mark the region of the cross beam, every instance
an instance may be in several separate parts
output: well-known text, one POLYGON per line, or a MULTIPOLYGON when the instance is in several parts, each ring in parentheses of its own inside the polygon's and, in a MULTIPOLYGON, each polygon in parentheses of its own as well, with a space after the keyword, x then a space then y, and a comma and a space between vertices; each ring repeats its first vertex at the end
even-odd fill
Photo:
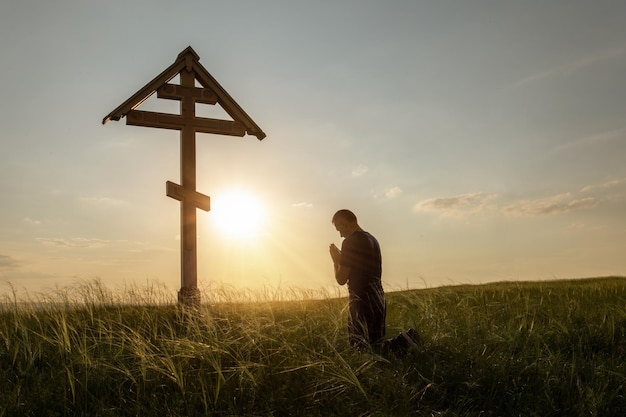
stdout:
POLYGON ((239 136, 245 135, 245 128, 241 123, 233 121, 223 120, 208 118, 195 118, 191 124, 183 116, 171 114, 133 110, 127 115, 127 125, 163 128, 167 129, 180 130, 184 128, 192 128, 195 132, 239 136))
POLYGON ((110 120, 118 120, 126 115, 126 125, 180 130, 181 156, 181 185, 166 181, 166 195, 181 202, 181 288, 179 292, 179 303, 198 308, 200 301, 200 294, 197 287, 197 257, 196 208, 210 211, 210 198, 196 190, 196 132, 235 136, 254 135, 261 141, 266 135, 199 62, 199 56, 189 47, 180 53, 173 64, 103 119, 103 124, 110 120), (156 91, 158 98, 180 101, 180 114, 173 114, 135 110, 140 105, 156 91), (195 114, 196 103, 214 105, 219 104, 234 120, 224 120, 200 117, 195 114), (176 75, 180 75, 180 85, 169 83, 176 75), (196 87, 197 80, 203 87, 196 87))

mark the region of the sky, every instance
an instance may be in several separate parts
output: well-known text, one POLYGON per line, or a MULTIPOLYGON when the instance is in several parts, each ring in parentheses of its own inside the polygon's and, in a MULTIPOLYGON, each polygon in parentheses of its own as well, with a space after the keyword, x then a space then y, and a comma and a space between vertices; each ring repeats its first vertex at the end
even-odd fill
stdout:
MULTIPOLYGON (((0 5, 0 77, 3 81, 0 111, 0 293, 41 293, 95 279, 112 289, 159 284, 175 292, 180 286, 180 202, 165 196, 165 181, 180 183, 179 132, 126 125, 124 120, 102 124, 103 118, 167 67, 190 45, 200 57, 200 62, 268 136, 264 139, 197 134, 197 190, 211 197, 214 211, 198 211, 198 282, 204 292, 220 286, 239 288, 336 289, 327 246, 342 243, 330 220, 336 209, 354 210, 362 227, 377 237, 383 251, 383 284, 387 290, 497 281, 563 279, 626 274, 626 3, 622 1, 370 0, 317 1, 57 0, 4 0, 0 5), (256 227, 241 235, 224 229, 226 211, 259 221, 256 227), (235 193, 243 212, 225 202, 235 193)), ((177 104, 153 97, 139 109, 178 112, 177 104)), ((207 115, 219 115, 220 109, 206 105, 207 115)))

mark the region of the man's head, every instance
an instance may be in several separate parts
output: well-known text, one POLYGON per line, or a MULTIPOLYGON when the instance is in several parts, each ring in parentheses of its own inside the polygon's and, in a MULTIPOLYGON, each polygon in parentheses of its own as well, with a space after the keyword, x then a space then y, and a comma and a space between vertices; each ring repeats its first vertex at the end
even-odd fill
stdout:
POLYGON ((341 237, 345 237, 351 234, 359 228, 356 215, 348 209, 343 209, 338 211, 333 215, 332 222, 335 226, 336 230, 339 232, 341 237))

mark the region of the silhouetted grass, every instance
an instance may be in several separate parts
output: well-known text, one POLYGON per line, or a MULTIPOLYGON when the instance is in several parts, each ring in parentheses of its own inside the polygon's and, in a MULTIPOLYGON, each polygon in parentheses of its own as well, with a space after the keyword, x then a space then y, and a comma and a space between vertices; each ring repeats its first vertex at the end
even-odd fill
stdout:
POLYGON ((347 346, 345 299, 294 291, 286 297, 275 291, 244 293, 223 288, 204 295, 200 314, 182 314, 175 304, 175 296, 156 286, 114 294, 96 281, 25 302, 6 297, 0 304, 0 416, 192 416, 196 415, 431 416, 626 416, 626 278, 605 278, 585 280, 494 284, 396 292, 389 294, 388 336, 411 327, 420 331, 425 347, 402 359, 370 352, 356 353, 347 346))

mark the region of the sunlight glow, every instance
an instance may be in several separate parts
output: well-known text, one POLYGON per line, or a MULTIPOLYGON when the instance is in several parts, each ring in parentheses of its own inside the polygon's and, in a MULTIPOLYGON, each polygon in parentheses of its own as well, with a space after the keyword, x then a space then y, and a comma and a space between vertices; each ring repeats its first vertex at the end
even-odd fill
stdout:
POLYGON ((252 194, 244 190, 230 190, 215 196, 212 200, 211 215, 214 224, 224 237, 235 240, 243 240, 253 238, 259 235, 264 227, 265 211, 263 204, 252 194))

